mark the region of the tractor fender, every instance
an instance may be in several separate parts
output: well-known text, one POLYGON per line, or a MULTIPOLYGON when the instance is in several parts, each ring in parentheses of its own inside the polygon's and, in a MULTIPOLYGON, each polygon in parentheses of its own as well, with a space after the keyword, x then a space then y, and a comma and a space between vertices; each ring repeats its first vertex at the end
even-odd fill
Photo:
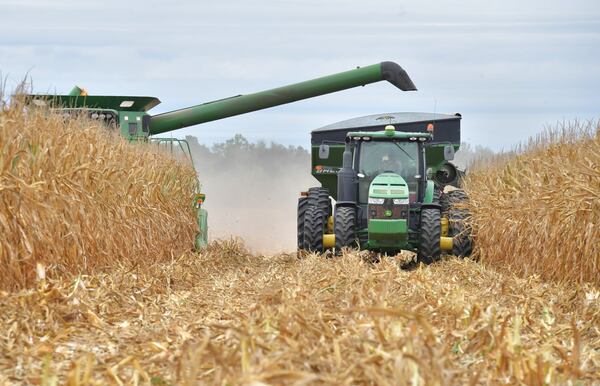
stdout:
POLYGON ((423 204, 429 204, 433 203, 434 197, 434 193, 435 185, 433 181, 428 179, 427 183, 425 193, 423 200, 423 204))

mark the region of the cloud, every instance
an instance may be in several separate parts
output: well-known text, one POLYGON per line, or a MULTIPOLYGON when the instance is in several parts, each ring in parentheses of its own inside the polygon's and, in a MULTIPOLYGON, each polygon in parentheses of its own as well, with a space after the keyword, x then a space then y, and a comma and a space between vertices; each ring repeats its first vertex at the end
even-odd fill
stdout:
POLYGON ((544 125, 562 117, 588 118, 599 115, 596 103, 600 77, 597 67, 600 60, 600 7, 596 1, 505 1, 501 2, 459 1, 376 1, 361 5, 344 1, 241 1, 215 2, 186 0, 177 2, 108 0, 101 2, 61 1, 4 1, 0 18, 0 70, 16 82, 29 70, 38 91, 67 91, 75 84, 81 84, 93 93, 155 95, 163 101, 156 113, 238 94, 258 91, 385 60, 396 60, 410 73, 420 92, 403 94, 387 84, 372 85, 176 132, 176 136, 201 132, 218 141, 235 132, 304 146, 308 145, 307 131, 341 119, 387 111, 417 111, 462 112, 464 137, 491 147, 507 146, 541 130, 544 125))

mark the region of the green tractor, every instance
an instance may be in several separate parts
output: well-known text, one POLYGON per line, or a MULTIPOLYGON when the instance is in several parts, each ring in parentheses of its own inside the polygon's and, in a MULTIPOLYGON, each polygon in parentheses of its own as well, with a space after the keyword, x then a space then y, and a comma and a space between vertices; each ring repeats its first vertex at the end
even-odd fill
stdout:
POLYGON ((388 254, 394 254, 402 250, 410 250, 417 253, 417 261, 428 264, 440 259, 443 250, 461 257, 471 254, 472 242, 467 221, 469 213, 459 204, 466 199, 465 193, 459 188, 462 174, 451 162, 460 144, 460 114, 452 115, 421 113, 393 113, 362 117, 333 124, 313 131, 311 140, 312 156, 312 174, 322 185, 302 193, 298 201, 298 249, 302 251, 323 252, 330 250, 338 252, 345 248, 356 248, 388 254))
MULTIPOLYGON (((363 67, 286 86, 246 95, 239 95, 177 110, 150 116, 147 112, 161 102, 155 97, 133 96, 108 96, 88 95, 84 89, 76 87, 67 95, 28 95, 26 100, 33 105, 46 106, 62 114, 67 118, 74 115, 85 115, 92 119, 103 122, 108 129, 119 133, 127 140, 144 143, 153 142, 161 146, 167 146, 172 149, 177 149, 187 155, 191 162, 191 153, 188 143, 184 140, 169 138, 158 138, 156 135, 191 126, 263 109, 386 80, 403 91, 415 89, 407 74, 398 64, 391 62, 384 62, 377 64, 363 67)), ((199 232, 196 239, 196 246, 201 247, 207 244, 208 236, 207 213, 202 207, 205 197, 199 185, 192 204, 197 208, 199 232)))

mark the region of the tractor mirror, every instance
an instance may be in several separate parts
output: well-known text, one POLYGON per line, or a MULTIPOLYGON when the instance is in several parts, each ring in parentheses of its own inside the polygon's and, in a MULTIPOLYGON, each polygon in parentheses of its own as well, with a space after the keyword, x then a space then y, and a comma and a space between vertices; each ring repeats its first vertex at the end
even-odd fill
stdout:
POLYGON ((454 151, 454 147, 451 145, 446 145, 444 148, 444 158, 446 161, 450 161, 454 159, 455 152, 454 151))
POLYGON ((322 143, 319 147, 319 158, 322 159, 328 159, 329 157, 329 145, 323 144, 322 143))

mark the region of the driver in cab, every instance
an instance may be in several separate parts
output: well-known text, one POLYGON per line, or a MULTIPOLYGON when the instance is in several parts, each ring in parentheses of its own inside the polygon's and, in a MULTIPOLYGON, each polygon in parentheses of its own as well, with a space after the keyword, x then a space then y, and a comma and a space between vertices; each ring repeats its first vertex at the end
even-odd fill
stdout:
POLYGON ((382 156, 378 170, 379 173, 388 172, 399 173, 401 168, 401 164, 399 161, 392 158, 391 154, 387 153, 386 153, 382 156))
POLYGON ((405 179, 412 179, 417 172, 416 163, 411 159, 404 159, 401 161, 395 158, 393 154, 389 153, 385 153, 382 157, 380 162, 378 171, 379 173, 390 172, 396 173, 400 175, 405 179))

